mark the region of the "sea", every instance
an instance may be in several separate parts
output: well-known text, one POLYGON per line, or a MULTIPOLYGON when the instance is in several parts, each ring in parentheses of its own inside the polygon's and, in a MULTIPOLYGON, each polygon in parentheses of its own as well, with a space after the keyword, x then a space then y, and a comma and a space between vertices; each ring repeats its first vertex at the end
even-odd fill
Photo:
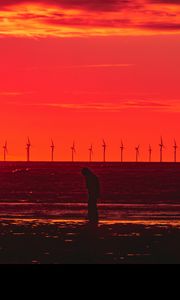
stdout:
POLYGON ((130 163, 108 162, 104 163, 98 162, 91 163, 81 162, 0 162, 0 219, 22 219, 67 220, 86 220, 87 216, 87 192, 84 178, 81 173, 82 167, 89 167, 98 177, 100 182, 101 192, 101 196, 98 202, 99 217, 101 221, 131 221, 135 222, 150 221, 157 223, 180 224, 180 163, 130 163))

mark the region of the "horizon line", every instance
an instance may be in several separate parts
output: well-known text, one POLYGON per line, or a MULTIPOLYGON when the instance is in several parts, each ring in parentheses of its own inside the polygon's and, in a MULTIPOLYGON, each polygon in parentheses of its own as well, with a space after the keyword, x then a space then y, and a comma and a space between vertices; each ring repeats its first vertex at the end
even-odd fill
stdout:
POLYGON ((16 163, 23 163, 27 164, 36 163, 47 163, 51 164, 60 163, 72 163, 70 164, 83 163, 92 164, 99 163, 103 164, 112 163, 126 164, 127 163, 141 164, 143 163, 152 164, 157 163, 162 164, 166 163, 171 164, 176 164, 180 163, 180 161, 174 162, 176 161, 161 161, 163 162, 157 161, 150 161, 152 162, 146 161, 137 161, 139 162, 133 161, 124 161, 122 162, 118 160, 116 161, 99 161, 101 160, 95 161, 91 161, 81 160, 77 161, 65 160, 53 161, 47 160, 34 160, 30 161, 22 160, 15 161, 17 160, 10 160, 8 161, 0 160, 0 164, 3 163, 3 164, 16 163))

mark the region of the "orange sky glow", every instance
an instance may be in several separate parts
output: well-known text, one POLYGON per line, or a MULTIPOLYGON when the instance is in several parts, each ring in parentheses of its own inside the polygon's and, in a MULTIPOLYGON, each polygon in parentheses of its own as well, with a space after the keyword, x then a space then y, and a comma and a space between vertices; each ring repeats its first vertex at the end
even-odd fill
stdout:
POLYGON ((0 124, 0 160, 3 160, 3 143, 8 140, 8 160, 26 160, 26 144, 28 135, 32 143, 31 160, 50 160, 50 147, 52 138, 55 144, 55 160, 71 160, 71 147, 74 139, 76 146, 76 160, 88 160, 89 156, 88 149, 92 143, 94 151, 93 159, 97 161, 102 160, 102 140, 105 139, 107 146, 107 161, 120 161, 120 147, 122 139, 125 147, 124 161, 135 161, 135 147, 140 143, 140 161, 147 161, 149 144, 153 147, 152 160, 158 161, 160 137, 163 136, 165 146, 164 153, 164 161, 173 161, 173 142, 175 137, 179 146, 178 153, 178 161, 180 161, 180 55, 180 0, 111 0, 107 1, 99 0, 33 0, 1 0, 0 5, 0 124))

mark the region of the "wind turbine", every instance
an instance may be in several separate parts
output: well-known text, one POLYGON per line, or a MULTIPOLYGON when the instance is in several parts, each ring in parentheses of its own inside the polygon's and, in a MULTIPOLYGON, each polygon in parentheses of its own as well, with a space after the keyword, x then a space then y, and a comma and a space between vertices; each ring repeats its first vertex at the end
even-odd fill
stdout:
POLYGON ((121 152, 121 162, 123 162, 123 158, 124 146, 122 139, 121 142, 121 148, 120 146, 121 152))
POLYGON ((149 162, 151 162, 152 156, 152 148, 150 144, 149 146, 149 162))
POLYGON ((53 163, 54 159, 54 152, 55 146, 53 140, 51 140, 51 147, 50 145, 51 149, 51 160, 53 163))
POLYGON ((103 162, 107 161, 106 160, 106 148, 107 146, 103 138, 103 146, 102 144, 103 150, 103 162))
POLYGON ((177 148, 178 148, 175 138, 174 141, 174 147, 173 145, 174 151, 174 162, 177 162, 177 148))
POLYGON ((71 148, 72 154, 72 162, 74 162, 74 154, 76 153, 75 142, 73 142, 73 144, 71 148))
POLYGON ((164 161, 163 160, 163 148, 166 148, 164 146, 162 137, 161 136, 161 141, 159 145, 160 149, 160 162, 164 161))
POLYGON ((4 153, 4 161, 6 161, 6 156, 8 152, 7 143, 7 141, 6 141, 3 147, 4 153))
POLYGON ((136 152, 136 162, 138 162, 140 152, 139 151, 140 145, 139 145, 135 148, 136 152))
POLYGON ((92 143, 89 149, 89 161, 92 162, 93 148, 92 143))
POLYGON ((31 161, 30 160, 30 153, 31 143, 29 138, 28 136, 28 140, 26 145, 27 155, 27 162, 31 161))

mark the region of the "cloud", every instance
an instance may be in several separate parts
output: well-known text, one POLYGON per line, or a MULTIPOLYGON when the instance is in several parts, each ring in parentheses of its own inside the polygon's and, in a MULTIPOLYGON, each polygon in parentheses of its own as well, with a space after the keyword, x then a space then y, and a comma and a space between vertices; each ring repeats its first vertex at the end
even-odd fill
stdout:
POLYGON ((10 36, 44 37, 48 36, 63 37, 108 36, 135 35, 150 35, 158 33, 173 34, 180 33, 179 23, 180 17, 179 1, 153 0, 109 0, 107 1, 101 0, 28 0, 0 0, 0 36, 10 36))
POLYGON ((133 64, 97 64, 93 65, 77 65, 65 66, 64 68, 88 68, 86 69, 91 68, 89 69, 93 68, 91 69, 96 68, 124 68, 133 66, 133 64))
POLYGON ((104 111, 111 112, 119 112, 125 109, 149 109, 154 110, 169 111, 173 110, 173 106, 175 109, 176 105, 176 104, 169 103, 165 104, 159 101, 156 102, 148 100, 140 101, 141 100, 128 101, 130 100, 125 101, 125 100, 120 103, 55 103, 57 102, 47 103, 21 104, 19 104, 24 106, 45 107, 59 109, 77 110, 80 111, 93 111, 106 112, 104 111))
POLYGON ((151 3, 162 4, 171 4, 180 5, 180 1, 178 0, 150 0, 151 3))
MULTIPOLYGON (((161 23, 156 22, 152 23, 144 23, 142 26, 144 28, 145 28, 158 31, 159 30, 164 31, 162 30, 169 31, 175 31, 180 30, 180 23, 175 24, 169 23, 161 23)), ((139 26, 140 28, 141 26, 141 25, 139 26)))
POLYGON ((0 7, 6 7, 14 5, 22 4, 26 3, 35 4, 40 3, 48 5, 54 5, 62 8, 79 9, 83 10, 104 11, 113 11, 117 9, 118 8, 119 9, 129 4, 132 4, 133 0, 110 0, 106 1, 102 0, 1 0, 0 5, 0 7))

